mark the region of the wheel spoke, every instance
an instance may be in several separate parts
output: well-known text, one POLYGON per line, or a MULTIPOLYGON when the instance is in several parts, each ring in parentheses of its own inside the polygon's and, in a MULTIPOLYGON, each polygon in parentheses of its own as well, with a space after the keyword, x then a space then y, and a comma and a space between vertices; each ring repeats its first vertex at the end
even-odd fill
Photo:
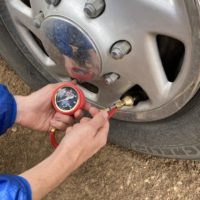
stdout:
POLYGON ((167 79, 165 72, 160 59, 158 50, 157 45, 155 41, 155 37, 153 36, 149 36, 148 38, 145 36, 140 35, 138 42, 135 45, 135 49, 137 49, 137 51, 135 51, 135 57, 130 58, 129 62, 130 63, 125 65, 125 63, 120 65, 123 65, 123 70, 122 72, 127 79, 128 80, 132 82, 132 86, 136 85, 137 84, 146 92, 151 102, 155 105, 163 104, 162 103, 163 101, 167 95, 170 88, 171 84, 167 79))
POLYGON ((142 26, 143 30, 149 33, 157 34, 161 34, 173 37, 180 40, 184 42, 188 40, 190 33, 190 28, 189 26, 187 14, 185 6, 184 1, 174 0, 139 0, 135 3, 137 4, 140 11, 139 16, 139 24, 140 28, 142 26))
POLYGON ((25 4, 18 0, 10 0, 6 3, 9 4, 8 8, 10 9, 10 13, 11 12, 14 19, 17 23, 17 24, 25 27, 33 33, 39 38, 41 38, 42 37, 40 29, 38 29, 33 25, 33 21, 34 17, 32 11, 32 9, 25 5, 25 4))
POLYGON ((161 62, 158 52, 157 47, 153 38, 149 38, 149 41, 146 41, 146 50, 144 56, 145 59, 140 60, 141 68, 141 69, 138 75, 138 76, 143 75, 144 78, 140 78, 138 81, 139 85, 145 90, 150 99, 152 103, 158 106, 164 101, 167 96, 169 91, 172 84, 168 81, 161 62))

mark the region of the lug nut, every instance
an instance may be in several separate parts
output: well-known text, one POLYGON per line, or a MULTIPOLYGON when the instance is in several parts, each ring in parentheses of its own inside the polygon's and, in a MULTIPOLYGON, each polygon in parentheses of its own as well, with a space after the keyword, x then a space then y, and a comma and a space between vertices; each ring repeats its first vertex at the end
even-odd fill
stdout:
POLYGON ((50 5, 53 4, 51 5, 58 6, 60 4, 61 0, 46 0, 46 3, 50 5))
POLYGON ((116 43, 115 43, 112 48, 111 50, 111 54, 114 59, 121 59, 131 51, 131 46, 129 42, 125 41, 120 41, 116 43))
POLYGON ((34 17, 33 22, 33 23, 36 28, 40 28, 41 24, 42 23, 44 19, 44 15, 43 12, 41 12, 36 16, 34 17))
POLYGON ((105 82, 107 85, 111 85, 117 81, 120 77, 120 75, 115 73, 108 73, 110 74, 105 74, 104 77, 105 82))
POLYGON ((87 0, 87 2, 85 4, 84 11, 87 16, 91 18, 95 18, 99 16, 104 11, 105 7, 105 0, 87 0))

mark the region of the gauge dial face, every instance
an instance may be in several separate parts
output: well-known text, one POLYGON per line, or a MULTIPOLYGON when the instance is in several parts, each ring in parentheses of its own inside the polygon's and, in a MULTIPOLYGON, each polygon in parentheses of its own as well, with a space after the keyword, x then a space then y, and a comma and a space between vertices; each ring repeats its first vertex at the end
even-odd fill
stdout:
POLYGON ((70 87, 64 87, 59 90, 58 91, 56 95, 55 101, 56 105, 60 111, 61 110, 63 112, 68 112, 73 110, 76 106, 78 104, 79 98, 78 94, 76 90, 70 87))

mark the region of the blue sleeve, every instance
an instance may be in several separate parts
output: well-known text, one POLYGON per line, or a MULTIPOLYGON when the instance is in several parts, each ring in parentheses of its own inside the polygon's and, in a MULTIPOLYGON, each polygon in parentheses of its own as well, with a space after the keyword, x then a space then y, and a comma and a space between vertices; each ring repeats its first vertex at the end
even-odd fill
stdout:
POLYGON ((1 135, 9 128, 15 123, 17 111, 16 101, 15 101, 14 97, 8 90, 4 85, 0 84, 0 135, 1 135))
POLYGON ((0 175, 0 199, 3 200, 31 200, 32 198, 32 194, 30 186, 26 179, 23 178, 23 177, 12 175, 0 175))

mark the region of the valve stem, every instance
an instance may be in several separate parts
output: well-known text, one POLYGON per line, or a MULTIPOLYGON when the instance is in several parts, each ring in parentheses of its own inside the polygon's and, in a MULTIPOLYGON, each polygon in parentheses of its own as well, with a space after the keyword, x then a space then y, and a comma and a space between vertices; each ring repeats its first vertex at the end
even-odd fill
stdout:
POLYGON ((136 100, 136 96, 135 98, 130 96, 127 96, 125 97, 121 100, 117 102, 116 102, 114 106, 118 109, 120 109, 124 107, 125 106, 130 107, 134 106, 136 100))
POLYGON ((121 100, 117 101, 114 105, 108 108, 102 109, 104 111, 110 112, 112 109, 117 108, 117 110, 118 110, 126 106, 129 107, 130 107, 134 106, 137 99, 137 97, 125 96, 127 97, 125 97, 121 100))

